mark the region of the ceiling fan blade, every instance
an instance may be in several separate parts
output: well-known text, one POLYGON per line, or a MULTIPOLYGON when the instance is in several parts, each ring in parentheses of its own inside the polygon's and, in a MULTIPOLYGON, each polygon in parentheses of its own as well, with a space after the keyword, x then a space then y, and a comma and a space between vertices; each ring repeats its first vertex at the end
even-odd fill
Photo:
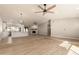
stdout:
POLYGON ((39 4, 38 7, 42 10, 44 10, 39 4))
POLYGON ((36 11, 38 12, 34 12, 37 13, 42 13, 44 11, 36 11))
POLYGON ((55 13, 52 11, 46 11, 49 13, 55 13))
POLYGON ((52 6, 47 9, 48 10, 52 9, 52 8, 56 7, 56 4, 52 6))

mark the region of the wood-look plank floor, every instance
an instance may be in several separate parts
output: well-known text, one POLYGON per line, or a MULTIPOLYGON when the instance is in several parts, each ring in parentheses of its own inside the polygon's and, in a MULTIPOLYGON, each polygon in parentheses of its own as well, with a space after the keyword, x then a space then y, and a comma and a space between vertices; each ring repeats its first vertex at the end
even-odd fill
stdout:
POLYGON ((62 39, 50 37, 44 36, 29 36, 29 37, 15 38, 13 38, 13 43, 11 44, 7 44, 7 39, 5 39, 1 41, 0 42, 0 55, 64 55, 68 54, 69 50, 69 49, 64 48, 66 47, 60 46, 64 41, 68 41, 71 45, 75 45, 75 46, 79 47, 79 41, 74 40, 76 41, 70 40, 62 39))

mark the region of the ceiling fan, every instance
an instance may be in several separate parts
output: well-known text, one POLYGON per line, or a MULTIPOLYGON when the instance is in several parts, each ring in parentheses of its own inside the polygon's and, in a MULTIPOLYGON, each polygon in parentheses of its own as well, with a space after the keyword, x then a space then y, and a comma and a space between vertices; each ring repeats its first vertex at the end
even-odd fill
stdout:
POLYGON ((43 13, 44 16, 46 13, 55 13, 53 11, 49 11, 57 6, 56 5, 56 4, 53 5, 47 8, 47 4, 43 4, 43 7, 39 5, 37 6, 43 11, 38 11, 34 13, 43 13))

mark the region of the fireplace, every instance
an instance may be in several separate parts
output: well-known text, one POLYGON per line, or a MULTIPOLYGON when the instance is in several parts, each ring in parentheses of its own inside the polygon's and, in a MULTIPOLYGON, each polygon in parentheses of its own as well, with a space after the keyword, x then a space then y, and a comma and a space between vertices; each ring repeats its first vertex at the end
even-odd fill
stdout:
POLYGON ((33 31, 31 32, 35 34, 36 32, 37 31, 33 31))
POLYGON ((30 28, 30 34, 33 35, 37 35, 38 33, 38 26, 35 22, 30 28))
POLYGON ((32 29, 31 31, 31 35, 37 35, 38 34, 38 30, 36 29, 32 29))

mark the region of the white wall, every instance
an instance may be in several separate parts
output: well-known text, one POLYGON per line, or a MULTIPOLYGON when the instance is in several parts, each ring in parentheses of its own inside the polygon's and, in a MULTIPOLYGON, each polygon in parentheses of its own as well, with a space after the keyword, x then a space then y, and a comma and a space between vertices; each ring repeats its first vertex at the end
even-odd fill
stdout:
POLYGON ((52 21, 52 22, 51 26, 52 25, 51 29, 52 33, 51 31, 51 36, 59 37, 72 38, 79 38, 79 18, 73 17, 69 18, 65 18, 59 19, 52 21))
POLYGON ((45 22, 39 25, 39 34, 42 35, 47 35, 47 28, 48 22, 45 22))

